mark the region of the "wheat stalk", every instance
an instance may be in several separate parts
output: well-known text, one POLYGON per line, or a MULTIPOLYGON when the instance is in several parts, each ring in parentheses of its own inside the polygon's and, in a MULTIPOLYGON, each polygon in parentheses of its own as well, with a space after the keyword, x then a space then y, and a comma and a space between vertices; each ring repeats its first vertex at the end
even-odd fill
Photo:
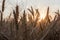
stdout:
POLYGON ((1 27, 2 25, 3 15, 5 3, 5 0, 3 0, 2 4, 2 8, 1 17, 1 27))
POLYGON ((14 20, 15 19, 16 28, 18 31, 18 23, 19 13, 18 9, 19 11, 18 4, 16 7, 16 13, 13 9, 14 20))

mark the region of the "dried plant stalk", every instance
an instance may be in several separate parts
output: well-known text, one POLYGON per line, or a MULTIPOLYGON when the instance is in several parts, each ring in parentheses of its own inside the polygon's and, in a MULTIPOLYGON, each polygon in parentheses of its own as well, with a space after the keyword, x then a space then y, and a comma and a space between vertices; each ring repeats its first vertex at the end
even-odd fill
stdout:
POLYGON ((2 4, 2 8, 1 17, 1 27, 2 25, 3 15, 5 3, 5 0, 3 0, 2 4))
POLYGON ((28 9, 33 16, 34 18, 34 11, 32 5, 30 10, 28 7, 28 9))
POLYGON ((18 23, 19 13, 19 8, 17 4, 16 8, 16 12, 13 10, 14 17, 16 26, 17 31, 18 29, 18 25, 19 27, 18 23))

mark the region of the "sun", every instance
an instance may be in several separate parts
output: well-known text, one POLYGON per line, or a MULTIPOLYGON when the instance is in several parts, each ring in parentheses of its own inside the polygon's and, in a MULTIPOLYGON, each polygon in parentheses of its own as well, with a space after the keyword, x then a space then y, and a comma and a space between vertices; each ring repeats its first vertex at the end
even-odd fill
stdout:
POLYGON ((40 19, 44 19, 45 18, 45 14, 41 14, 40 17, 40 19))
POLYGON ((43 21, 46 15, 43 13, 41 13, 39 17, 38 23, 39 21, 40 23, 42 19, 43 21))

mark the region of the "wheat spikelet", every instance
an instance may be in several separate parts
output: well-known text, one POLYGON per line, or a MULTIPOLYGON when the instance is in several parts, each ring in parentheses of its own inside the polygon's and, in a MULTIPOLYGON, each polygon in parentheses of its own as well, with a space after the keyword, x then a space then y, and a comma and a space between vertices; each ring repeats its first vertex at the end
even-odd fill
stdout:
POLYGON ((19 13, 19 9, 17 4, 16 9, 16 13, 13 9, 14 20, 15 19, 16 28, 18 31, 18 23, 19 13))
POLYGON ((33 16, 34 18, 34 11, 32 5, 30 10, 28 7, 28 9, 33 16))

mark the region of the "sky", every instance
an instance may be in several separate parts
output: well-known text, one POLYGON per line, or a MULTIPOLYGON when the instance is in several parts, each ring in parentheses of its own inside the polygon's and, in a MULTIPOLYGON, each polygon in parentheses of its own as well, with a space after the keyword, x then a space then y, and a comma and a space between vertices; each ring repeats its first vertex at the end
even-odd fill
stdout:
MULTIPOLYGON (((58 10, 59 8, 60 10, 60 0, 6 0, 5 5, 4 17, 5 19, 8 15, 9 17, 9 15, 12 11, 12 8, 13 10, 16 6, 16 4, 18 4, 20 8, 20 11, 24 9, 30 8, 32 6, 34 8, 38 8, 40 11, 42 15, 42 13, 46 13, 46 12, 48 5, 50 7, 50 11, 53 16, 54 14, 54 12, 58 10)), ((0 11, 1 9, 2 1, 4 0, 0 0, 0 11)))

